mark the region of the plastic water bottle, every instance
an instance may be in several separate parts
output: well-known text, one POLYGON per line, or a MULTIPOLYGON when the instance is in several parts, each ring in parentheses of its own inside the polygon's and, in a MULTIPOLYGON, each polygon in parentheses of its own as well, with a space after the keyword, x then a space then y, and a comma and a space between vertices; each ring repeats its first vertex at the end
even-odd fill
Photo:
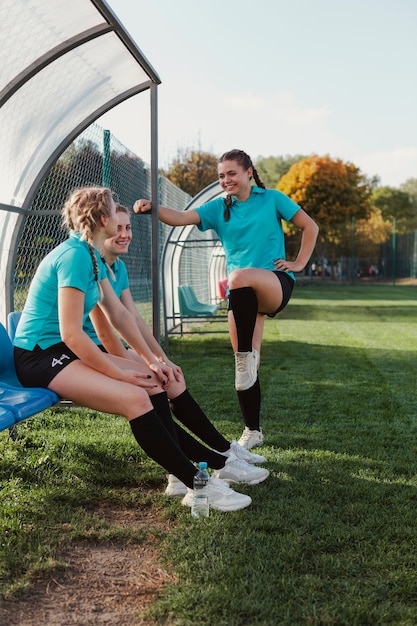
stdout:
POLYGON ((209 516, 208 486, 209 478, 209 474, 207 470, 207 462, 199 462, 197 474, 194 476, 193 487, 193 500, 191 510, 192 517, 196 519, 209 516))

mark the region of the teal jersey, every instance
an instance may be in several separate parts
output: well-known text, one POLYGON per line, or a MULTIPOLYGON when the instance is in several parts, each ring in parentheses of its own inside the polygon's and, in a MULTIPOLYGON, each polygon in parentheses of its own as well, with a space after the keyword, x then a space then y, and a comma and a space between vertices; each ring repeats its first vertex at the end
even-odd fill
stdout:
MULTIPOLYGON (((124 290, 129 288, 128 274, 124 262, 120 259, 116 259, 111 268, 113 276, 107 270, 107 277, 119 299, 124 290)), ((101 344, 94 327, 89 316, 87 317, 84 324, 83 329, 94 342, 97 346, 101 344)))
MULTIPOLYGON (((233 199, 230 209, 230 220, 225 222, 224 217, 225 204, 223 196, 202 205, 196 209, 200 217, 201 222, 197 226, 202 231, 213 229, 217 234, 225 251, 228 275, 235 269, 250 268, 258 268, 274 270, 274 260, 286 258, 284 234, 281 220, 290 221, 298 211, 300 207, 284 194, 276 190, 268 190, 257 187, 252 187, 252 191, 247 201, 243 202, 233 199)), ((293 279, 295 274, 288 272, 293 279)))
MULTIPOLYGON (((72 231, 68 239, 59 245, 46 256, 39 265, 31 284, 23 312, 16 331, 14 345, 23 349, 32 350, 37 345, 44 349, 62 341, 59 324, 58 309, 58 289, 65 287, 77 288, 85 294, 83 322, 98 301, 99 295, 98 283, 95 279, 92 259, 88 244, 80 239, 80 234, 72 231)), ((96 249, 96 254, 99 271, 98 282, 106 277, 106 269, 96 249)))

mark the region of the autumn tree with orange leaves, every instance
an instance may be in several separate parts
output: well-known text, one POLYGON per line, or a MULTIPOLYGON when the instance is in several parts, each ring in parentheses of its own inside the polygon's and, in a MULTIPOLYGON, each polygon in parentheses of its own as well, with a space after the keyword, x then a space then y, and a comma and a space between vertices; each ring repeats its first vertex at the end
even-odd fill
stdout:
MULTIPOLYGON (((372 213, 372 206, 370 200, 372 189, 372 184, 354 164, 324 156, 313 155, 294 164, 278 183, 277 189, 286 194, 306 211, 318 224, 320 228, 320 233, 316 248, 317 259, 327 258, 332 266, 342 255, 350 255, 352 235, 352 220, 367 220, 372 213)), ((296 250, 299 243, 299 236, 291 224, 288 234, 288 247, 289 255, 296 250)))

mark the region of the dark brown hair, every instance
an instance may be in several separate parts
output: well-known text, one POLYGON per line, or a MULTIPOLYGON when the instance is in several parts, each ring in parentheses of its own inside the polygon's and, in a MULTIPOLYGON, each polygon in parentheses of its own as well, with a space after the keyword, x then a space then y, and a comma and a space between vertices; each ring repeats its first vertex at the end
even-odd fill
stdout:
MULTIPOLYGON (((253 173, 253 177, 257 186, 261 188, 265 189, 265 184, 262 182, 256 169, 252 162, 251 157, 243 151, 238 149, 234 149, 225 153, 219 158, 218 163, 221 163, 225 161, 236 161, 245 171, 252 167, 253 173)), ((224 217, 225 221, 229 221, 230 217, 230 208, 232 204, 232 196, 228 193, 224 200, 225 206, 224 217)))

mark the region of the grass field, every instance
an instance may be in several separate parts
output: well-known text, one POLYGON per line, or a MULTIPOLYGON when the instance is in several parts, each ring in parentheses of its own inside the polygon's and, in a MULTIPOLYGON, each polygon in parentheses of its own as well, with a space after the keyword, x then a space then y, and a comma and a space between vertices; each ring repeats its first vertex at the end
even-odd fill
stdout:
MULTIPOLYGON (((230 515, 213 511, 208 519, 195 522, 179 500, 164 497, 165 473, 140 451, 122 419, 79 409, 46 412, 20 425, 18 442, 12 443, 5 432, 0 434, 0 591, 8 597, 29 592, 31 580, 40 574, 48 575, 62 565, 60 550, 75 541, 112 542, 123 539, 135 544, 148 541, 150 533, 160 538, 164 560, 178 579, 148 611, 148 619, 164 624, 221 626, 332 625, 416 625, 417 617, 417 287, 380 285, 365 287, 298 287, 289 307, 277 319, 266 321, 260 380, 263 393, 264 455, 268 458, 269 480, 257 486, 237 488, 253 497, 252 507, 230 515), (102 501, 126 508, 145 507, 169 522, 169 530, 126 528, 104 522, 92 509, 102 501)), ((223 433, 230 438, 239 438, 242 428, 233 387, 233 361, 227 335, 195 335, 170 340, 172 358, 183 367, 190 390, 223 433)))

